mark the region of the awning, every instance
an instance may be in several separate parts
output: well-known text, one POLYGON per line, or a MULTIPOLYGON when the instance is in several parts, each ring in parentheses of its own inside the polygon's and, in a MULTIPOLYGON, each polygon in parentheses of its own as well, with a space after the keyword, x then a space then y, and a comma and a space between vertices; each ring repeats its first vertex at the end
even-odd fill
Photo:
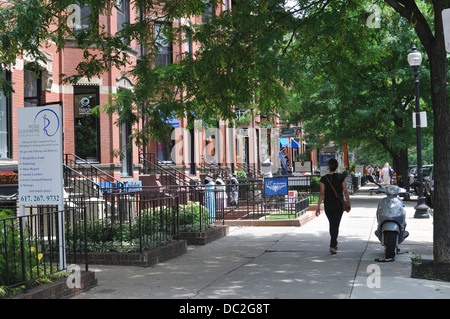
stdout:
POLYGON ((293 139, 291 139, 292 148, 300 148, 300 146, 298 142, 293 139))
POLYGON ((288 139, 286 138, 280 138, 280 147, 290 147, 290 144, 288 139))

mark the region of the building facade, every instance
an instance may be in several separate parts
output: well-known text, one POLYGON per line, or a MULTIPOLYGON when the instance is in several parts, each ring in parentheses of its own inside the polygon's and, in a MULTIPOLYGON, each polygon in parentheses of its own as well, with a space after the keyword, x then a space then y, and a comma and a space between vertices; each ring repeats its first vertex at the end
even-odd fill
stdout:
MULTIPOLYGON (((83 51, 76 47, 73 40, 68 39, 64 50, 57 52, 55 44, 49 43, 42 49, 46 58, 46 62, 38 62, 38 68, 28 56, 19 57, 14 65, 0 72, 2 77, 12 81, 14 92, 9 96, 0 93, 0 165, 17 164, 17 109, 26 107, 61 104, 63 110, 64 154, 70 154, 80 161, 85 161, 94 165, 122 181, 139 180, 142 174, 140 154, 151 154, 161 162, 173 165, 185 173, 193 177, 200 177, 200 165, 213 163, 234 170, 252 167, 260 169, 263 161, 270 161, 278 165, 278 147, 280 135, 277 131, 278 124, 276 120, 257 115, 251 111, 235 109, 244 119, 236 129, 222 120, 214 127, 205 127, 200 119, 195 122, 194 129, 186 129, 188 122, 187 118, 172 119, 173 132, 160 141, 152 141, 142 149, 138 149, 129 139, 134 129, 141 129, 127 124, 118 127, 115 123, 119 115, 112 115, 102 112, 97 116, 92 113, 93 107, 110 102, 110 94, 122 90, 133 90, 133 79, 124 76, 127 69, 114 69, 90 80, 82 78, 77 85, 65 84, 61 82, 61 73, 68 76, 76 74, 76 67, 83 59, 83 51), (117 157, 118 151, 123 155, 117 157)), ((130 3, 124 0, 120 2, 118 9, 112 8, 112 15, 98 16, 98 23, 113 34, 121 29, 123 23, 139 19, 139 13, 130 9, 130 3)), ((185 54, 196 50, 196 46, 187 35, 185 43, 168 44, 163 40, 155 64, 162 65, 177 63, 185 54)), ((191 23, 201 23, 207 14, 218 14, 224 10, 231 10, 232 0, 226 0, 216 8, 209 8, 204 16, 191 18, 191 23)), ((130 41, 128 53, 131 67, 138 62, 141 49, 135 41, 130 41)), ((86 18, 91 10, 87 7, 77 8, 80 20, 73 28, 84 28, 90 21, 86 18)), ((161 26, 157 21, 154 25, 155 35, 161 26)), ((174 21, 175 26, 179 26, 183 21, 174 21)))

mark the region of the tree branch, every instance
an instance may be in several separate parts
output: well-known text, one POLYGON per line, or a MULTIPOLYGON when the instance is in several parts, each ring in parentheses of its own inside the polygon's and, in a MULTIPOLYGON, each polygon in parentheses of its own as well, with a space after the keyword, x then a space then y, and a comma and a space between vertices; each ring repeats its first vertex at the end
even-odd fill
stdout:
POLYGON ((432 41, 434 40, 434 36, 428 23, 426 19, 420 10, 417 6, 414 0, 385 0, 385 2, 393 8, 397 12, 403 17, 410 21, 427 53, 430 54, 431 46, 432 41))

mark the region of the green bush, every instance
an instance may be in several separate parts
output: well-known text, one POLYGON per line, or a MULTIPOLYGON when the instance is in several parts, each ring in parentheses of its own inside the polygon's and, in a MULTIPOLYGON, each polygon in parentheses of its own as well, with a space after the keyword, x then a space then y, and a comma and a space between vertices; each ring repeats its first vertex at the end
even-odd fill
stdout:
MULTIPOLYGON (((96 220, 87 222, 87 245, 89 251, 105 252, 109 251, 130 252, 139 250, 140 244, 140 234, 143 239, 144 249, 150 249, 172 241, 171 233, 167 230, 173 229, 177 224, 175 212, 172 207, 156 207, 141 211, 140 216, 129 222, 111 222, 108 220, 96 220)), ((180 231, 186 232, 194 232, 207 229, 214 227, 214 223, 208 222, 208 210, 197 202, 190 202, 185 205, 179 205, 179 221, 180 231)), ((66 227, 66 243, 73 245, 74 239, 80 248, 84 247, 84 224, 77 226, 77 234, 73 233, 72 227, 66 227)))
POLYGON ((8 284, 12 284, 32 279, 41 276, 43 272, 42 263, 43 254, 39 252, 39 248, 32 246, 31 243, 36 242, 26 235, 26 229, 22 237, 20 235, 20 227, 18 219, 0 220, 0 233, 0 286, 8 284))
POLYGON ((311 192, 320 192, 320 177, 318 176, 311 176, 311 192))
POLYGON ((11 209, 10 209, 4 208, 6 209, 1 209, 0 212, 0 219, 11 218, 9 217, 14 217, 14 211, 11 209))
POLYGON ((208 229, 214 227, 214 223, 210 222, 208 219, 208 215, 209 211, 206 207, 201 205, 197 202, 190 202, 186 205, 179 205, 179 211, 180 231, 187 232, 195 232, 208 229))

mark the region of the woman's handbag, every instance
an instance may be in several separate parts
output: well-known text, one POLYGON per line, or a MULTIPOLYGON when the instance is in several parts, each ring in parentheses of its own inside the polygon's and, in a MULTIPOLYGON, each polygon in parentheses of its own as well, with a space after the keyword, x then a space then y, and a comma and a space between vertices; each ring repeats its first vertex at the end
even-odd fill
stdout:
POLYGON ((343 207, 343 211, 349 212, 351 209, 351 207, 346 201, 339 197, 336 191, 332 185, 330 181, 327 176, 325 176, 328 182, 332 188, 334 192, 336 197, 339 198, 339 199, 342 203, 343 207))

